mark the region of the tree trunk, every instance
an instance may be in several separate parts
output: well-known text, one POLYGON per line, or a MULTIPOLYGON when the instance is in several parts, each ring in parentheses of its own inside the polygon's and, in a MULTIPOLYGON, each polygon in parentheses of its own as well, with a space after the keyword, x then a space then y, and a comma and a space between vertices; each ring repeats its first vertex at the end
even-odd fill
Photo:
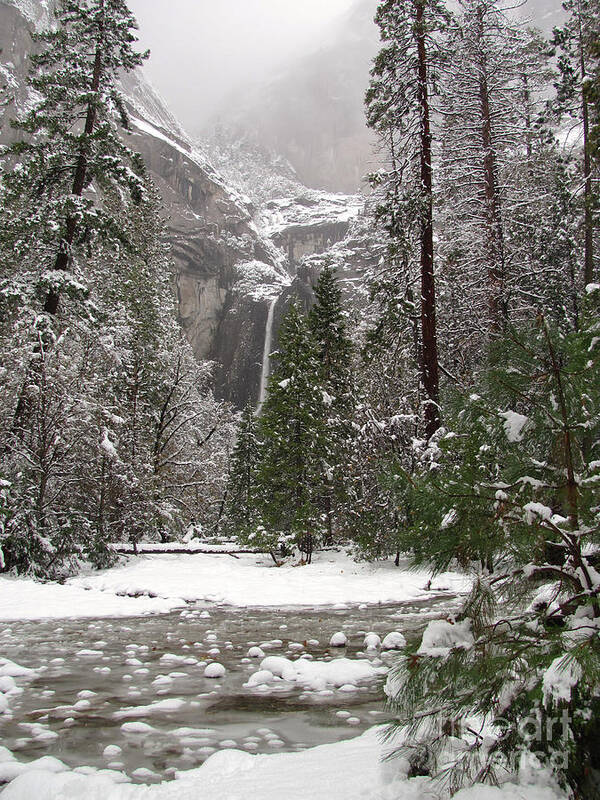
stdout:
POLYGON ((424 8, 426 0, 416 0, 416 29, 418 61, 418 79, 417 90, 420 107, 420 164, 422 201, 421 222, 421 323, 422 342, 421 375, 426 396, 425 417, 425 433, 428 439, 436 432, 440 425, 439 402, 439 374, 436 323, 436 307, 433 232, 433 204, 432 141, 428 92, 428 73, 424 18, 424 8))
POLYGON ((487 59, 484 49, 484 26, 483 22, 484 8, 479 4, 477 11, 479 57, 478 70, 479 96, 481 123, 481 138, 483 149, 483 164, 488 273, 488 283, 489 287, 488 306, 492 331, 500 332, 505 325, 507 313, 505 298, 505 265, 504 240, 497 172, 497 162, 492 133, 492 125, 489 95, 487 59))
MULTIPOLYGON (((584 91, 582 89, 582 97, 583 151, 584 195, 584 285, 592 283, 594 279, 594 248, 593 231, 594 227, 593 210, 593 193, 592 170, 590 147, 590 136, 589 105, 584 91)), ((586 59, 584 49, 584 35, 580 10, 578 15, 579 31, 579 42, 580 74, 582 86, 587 75, 586 59)))

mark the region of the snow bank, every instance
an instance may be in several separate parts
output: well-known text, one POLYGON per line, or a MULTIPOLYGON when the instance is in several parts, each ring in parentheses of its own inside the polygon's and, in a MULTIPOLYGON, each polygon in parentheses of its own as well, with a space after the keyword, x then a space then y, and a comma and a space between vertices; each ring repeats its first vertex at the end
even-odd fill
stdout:
POLYGON ((174 591, 169 598, 117 596, 115 592, 105 592, 72 583, 65 584, 41 583, 25 578, 10 578, 2 576, 0 580, 0 620, 59 618, 77 617, 87 618, 140 616, 151 613, 166 613, 185 604, 184 600, 174 591))
MULTIPOLYGON (((71 800, 213 800, 217 798, 232 800, 251 797, 255 800, 301 800, 326 797, 331 800, 432 800, 431 781, 422 777, 407 780, 403 774, 401 761, 382 762, 383 751, 376 727, 359 737, 348 741, 318 747, 297 753, 280 753, 269 755, 253 755, 235 750, 225 750, 214 754, 199 769, 178 773, 176 781, 152 786, 142 786, 115 782, 119 774, 106 772, 87 775, 71 772, 29 771, 14 780, 3 793, 2 800, 62 800, 67 797, 71 800)), ((459 792, 454 800, 541 800, 567 800, 565 796, 548 786, 531 784, 518 785, 510 784, 500 788, 479 786, 459 792)))
POLYGON ((470 587, 469 578, 456 573, 446 573, 433 579, 431 586, 427 588, 431 575, 426 570, 416 571, 395 567, 392 560, 370 563, 356 563, 343 553, 328 552, 313 555, 313 564, 303 567, 288 565, 276 568, 268 555, 244 554, 234 559, 225 555, 158 555, 134 558, 127 565, 69 580, 66 587, 93 590, 97 597, 98 589, 108 594, 153 594, 175 605, 182 603, 181 598, 190 602, 203 601, 247 607, 256 606, 280 607, 293 606, 321 606, 342 603, 381 603, 428 599, 440 591, 467 592, 470 587))

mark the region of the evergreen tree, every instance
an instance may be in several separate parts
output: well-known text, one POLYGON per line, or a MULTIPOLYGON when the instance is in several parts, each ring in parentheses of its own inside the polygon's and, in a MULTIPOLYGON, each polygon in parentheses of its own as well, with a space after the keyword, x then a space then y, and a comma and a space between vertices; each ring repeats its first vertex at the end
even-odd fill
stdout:
POLYGON ((244 409, 238 426, 236 443, 232 452, 228 478, 226 512, 227 520, 233 531, 241 541, 247 542, 254 530, 258 521, 257 512, 258 499, 257 472, 260 461, 261 445, 258 436, 258 421, 253 407, 249 404, 244 409))
POLYGON ((306 318, 301 314, 296 305, 292 305, 283 321, 279 334, 279 343, 274 370, 270 377, 268 394, 260 419, 260 438, 264 445, 258 474, 260 516, 268 530, 297 538, 309 531, 316 535, 321 533, 321 498, 327 494, 327 441, 325 405, 320 375, 321 371, 317 348, 310 334, 306 318))
POLYGON ((453 316, 448 327, 458 324, 463 338, 471 341, 475 352, 485 350, 487 337, 497 335, 516 313, 523 299, 518 296, 519 281, 526 272, 522 247, 532 230, 513 243, 511 222, 520 215, 516 231, 523 230, 525 221, 522 211, 540 193, 531 187, 535 162, 534 146, 538 137, 541 96, 547 74, 542 42, 509 16, 498 0, 461 0, 461 14, 457 16, 452 38, 452 53, 442 79, 444 120, 440 158, 439 226, 441 240, 440 250, 446 257, 450 274, 446 277, 442 269, 440 301, 442 319, 447 323, 446 312, 453 316), (454 303, 446 305, 444 291, 451 291, 454 303))
POLYGON ((541 315, 528 333, 514 334, 500 346, 483 391, 464 400, 452 431, 441 438, 435 457, 439 467, 414 491, 415 518, 409 537, 419 559, 432 560, 440 571, 456 560, 477 566, 474 587, 455 625, 445 621, 431 624, 418 645, 401 662, 389 686, 392 703, 416 743, 410 757, 425 758, 435 773, 438 756, 462 733, 463 738, 446 773, 452 790, 469 781, 494 781, 531 750, 581 797, 591 797, 590 774, 600 766, 596 749, 600 656, 597 633, 600 622, 600 583, 594 560, 599 541, 600 521, 597 499, 600 437, 600 399, 598 375, 598 306, 592 292, 589 302, 593 307, 580 331, 564 335, 541 315), (532 743, 523 720, 538 720, 546 734, 532 743), (545 721, 565 710, 563 730, 548 728, 545 721), (479 735, 475 724, 461 725, 472 714, 480 715, 476 726, 486 725, 489 735, 479 735))
POLYGON ((40 52, 31 56, 30 88, 39 99, 23 118, 14 121, 13 126, 25 137, 6 148, 4 155, 9 167, 1 173, 4 190, 3 239, 13 256, 9 262, 9 279, 5 284, 20 303, 41 301, 45 313, 56 315, 61 294, 85 301, 88 287, 78 258, 98 236, 118 241, 121 237, 119 226, 100 201, 105 187, 119 186, 138 201, 143 191, 140 161, 119 138, 115 115, 119 116, 123 127, 128 127, 123 101, 116 87, 119 71, 133 70, 145 58, 134 50, 136 23, 123 0, 61 0, 56 11, 57 28, 34 36, 41 47, 40 52))
POLYGON ((79 4, 67 0, 58 6, 56 30, 40 35, 41 51, 34 59, 31 86, 36 92, 36 107, 14 126, 26 137, 5 150, 2 177, 3 201, 0 246, 6 268, 0 290, 0 384, 3 406, 0 416, 0 447, 3 457, 3 542, 5 567, 52 577, 74 570, 82 556, 101 566, 111 559, 108 542, 145 536, 164 539, 184 533, 191 520, 214 523, 217 500, 223 493, 232 423, 231 409, 215 400, 208 386, 210 373, 206 365, 198 365, 176 322, 172 261, 166 242, 156 194, 139 159, 120 141, 115 116, 126 122, 115 84, 119 71, 134 68, 141 60, 133 50, 135 22, 121 0, 91 0, 79 4))
POLYGON ((342 299, 342 293, 337 280, 335 269, 325 265, 314 288, 315 301, 309 314, 309 327, 318 349, 317 355, 321 365, 320 373, 324 388, 332 392, 332 405, 341 411, 352 403, 352 344, 346 332, 346 322, 342 299))
MULTIPOLYGON (((376 18, 384 45, 374 62, 371 83, 366 96, 367 123, 378 135, 387 159, 386 169, 372 176, 372 183, 378 187, 382 198, 376 213, 392 239, 389 256, 392 271, 406 274, 405 280, 399 279, 400 285, 407 282, 411 298, 420 297, 419 364, 424 396, 425 435, 432 436, 439 426, 439 371, 436 323, 436 297, 434 263, 433 212, 433 143, 430 101, 442 55, 439 38, 448 21, 448 13, 440 0, 412 0, 404 3, 388 0, 379 5, 376 18), (418 262, 418 281, 412 273, 418 262)), ((396 307, 404 301, 401 294, 394 299, 396 307)))
POLYGON ((582 130, 582 152, 581 171, 583 182, 583 221, 582 228, 583 250, 583 285, 593 283, 596 267, 595 216, 597 212, 598 196, 595 187, 595 173, 592 155, 593 98, 590 106, 589 86, 593 86, 594 63, 600 27, 600 3, 596 0, 567 0, 563 5, 570 15, 563 28, 554 30, 553 44, 558 50, 559 80, 556 85, 557 92, 553 107, 557 114, 566 114, 577 120, 582 130))
POLYGON ((308 320, 310 332, 317 349, 317 357, 320 365, 319 376, 322 389, 325 433, 324 440, 326 448, 325 467, 326 490, 322 502, 327 531, 326 542, 332 544, 334 537, 334 529, 347 500, 347 469, 352 454, 354 435, 353 422, 356 393, 352 360, 353 346, 346 332, 346 320, 342 300, 342 294, 333 268, 327 266, 322 270, 315 288, 315 302, 310 311, 308 320))

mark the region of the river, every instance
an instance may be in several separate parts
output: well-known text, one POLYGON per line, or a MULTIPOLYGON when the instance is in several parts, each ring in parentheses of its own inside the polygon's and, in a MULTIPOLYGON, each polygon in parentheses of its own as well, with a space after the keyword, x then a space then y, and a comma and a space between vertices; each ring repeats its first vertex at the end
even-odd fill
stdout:
POLYGON ((259 668, 260 658, 248 658, 248 649, 259 644, 267 655, 326 660, 342 657, 368 659, 378 666, 391 665, 397 652, 362 651, 364 635, 372 630, 382 636, 394 630, 415 638, 429 620, 457 611, 459 599, 443 593, 438 598, 421 603, 333 608, 269 609, 198 605, 170 614, 129 619, 69 620, 9 623, 0 633, 0 653, 18 663, 41 671, 26 685, 23 694, 11 699, 12 718, 0 721, 1 741, 22 761, 52 754, 74 768, 81 765, 122 770, 141 783, 171 778, 176 771, 197 767, 214 751, 232 746, 256 753, 290 751, 349 738, 386 719, 382 675, 360 684, 355 690, 327 689, 313 692, 285 682, 265 688, 243 687, 249 676, 259 668), (224 676, 217 680, 204 677, 204 662, 215 660, 227 668, 224 676), (330 636, 340 630, 349 638, 346 648, 329 648, 330 636))

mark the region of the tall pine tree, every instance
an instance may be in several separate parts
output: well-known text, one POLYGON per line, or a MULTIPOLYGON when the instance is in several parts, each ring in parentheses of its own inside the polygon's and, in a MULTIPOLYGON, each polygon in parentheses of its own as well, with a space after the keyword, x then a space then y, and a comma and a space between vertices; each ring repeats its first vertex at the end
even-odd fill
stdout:
POLYGON ((311 336, 307 321, 296 305, 292 304, 281 326, 275 366, 269 381, 268 397, 262 409, 260 420, 260 437, 264 444, 258 475, 260 514, 267 528, 291 536, 300 536, 308 532, 321 533, 321 500, 327 493, 327 439, 325 406, 317 348, 311 336))
MULTIPOLYGON (((423 392, 424 424, 426 436, 431 437, 440 425, 439 400, 439 370, 436 322, 436 301, 433 220, 433 149, 431 95, 442 53, 439 37, 447 25, 448 13, 440 0, 409 0, 400 4, 395 0, 388 0, 379 6, 376 19, 384 45, 375 60, 366 99, 368 125, 377 132, 387 160, 386 169, 373 176, 372 182, 379 187, 382 198, 376 213, 391 237, 390 260, 397 270, 412 273, 418 264, 418 277, 411 275, 408 280, 410 295, 420 297, 419 365, 423 392)), ((396 297, 397 305, 404 299, 396 297)))
POLYGON ((138 201, 143 191, 140 160, 123 142, 118 133, 117 117, 122 127, 129 127, 124 104, 117 88, 118 72, 132 70, 147 56, 134 50, 136 23, 123 0, 60 0, 56 13, 57 27, 34 36, 41 52, 31 56, 30 87, 38 100, 30 110, 12 124, 23 137, 5 149, 4 159, 8 166, 2 171, 3 195, 2 240, 13 255, 6 270, 5 291, 20 304, 29 303, 52 316, 57 313, 61 296, 86 301, 88 287, 80 259, 99 236, 117 242, 122 238, 119 224, 101 202, 105 188, 118 186, 138 201))
POLYGON ((325 431, 324 441, 326 450, 324 466, 325 493, 322 499, 323 512, 327 528, 326 543, 333 544, 335 528, 347 499, 347 472, 352 453, 355 435, 353 422, 357 394, 354 378, 353 361, 353 345, 346 332, 346 321, 341 292, 334 269, 327 265, 320 274, 315 290, 315 302, 309 314, 309 328, 317 350, 317 357, 320 364, 319 374, 322 393, 325 431))

